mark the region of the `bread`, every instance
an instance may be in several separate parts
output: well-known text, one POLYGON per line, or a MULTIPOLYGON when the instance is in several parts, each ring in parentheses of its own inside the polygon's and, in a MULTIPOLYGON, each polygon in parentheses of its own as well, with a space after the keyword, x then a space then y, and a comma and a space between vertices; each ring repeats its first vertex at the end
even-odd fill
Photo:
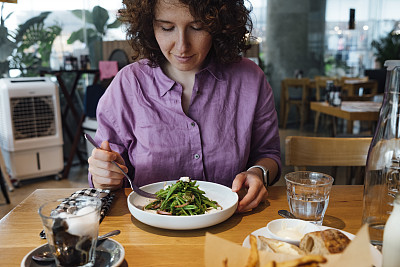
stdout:
POLYGON ((329 254, 340 253, 344 251, 344 250, 350 242, 350 239, 340 231, 335 229, 326 229, 328 230, 307 233, 300 241, 299 246, 301 250, 305 251, 306 254, 312 254, 325 255, 329 254))
POLYGON ((299 256, 305 255, 304 251, 300 250, 299 247, 289 243, 273 239, 267 238, 263 236, 258 236, 259 243, 258 246, 260 250, 262 250, 270 252, 281 253, 299 256))
POLYGON ((288 254, 297 256, 301 256, 309 254, 320 255, 325 255, 339 253, 343 252, 350 242, 351 242, 349 238, 340 231, 335 229, 328 229, 326 230, 307 233, 300 241, 299 247, 289 243, 269 238, 262 236, 258 236, 258 249, 269 252, 288 254))

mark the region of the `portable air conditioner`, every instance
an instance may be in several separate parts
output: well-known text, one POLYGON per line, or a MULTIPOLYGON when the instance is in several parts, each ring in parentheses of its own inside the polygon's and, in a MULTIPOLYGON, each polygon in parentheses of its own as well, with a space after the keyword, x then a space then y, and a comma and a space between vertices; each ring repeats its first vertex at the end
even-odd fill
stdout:
POLYGON ((63 168, 63 142, 59 100, 58 87, 49 78, 41 77, 34 78, 6 78, 0 79, 0 145, 6 165, 7 171, 11 178, 19 180, 58 174, 63 168))

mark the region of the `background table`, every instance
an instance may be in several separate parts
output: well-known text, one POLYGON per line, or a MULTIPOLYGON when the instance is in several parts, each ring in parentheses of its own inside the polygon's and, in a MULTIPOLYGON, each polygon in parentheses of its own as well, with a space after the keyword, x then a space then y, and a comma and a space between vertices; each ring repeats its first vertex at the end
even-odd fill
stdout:
MULTIPOLYGON (((368 81, 353 79, 355 80, 345 80, 342 86, 342 92, 347 95, 350 96, 358 95, 359 93, 359 89, 362 88, 365 90, 369 90, 369 94, 374 95, 376 95, 378 90, 378 82, 375 80, 366 80, 368 81)), ((366 94, 363 90, 362 94, 366 94)))
MULTIPOLYGON (((256 230, 266 226, 269 221, 281 218, 277 213, 279 209, 287 209, 286 188, 279 186, 272 186, 269 190, 269 197, 267 202, 251 212, 240 214, 235 214, 226 221, 214 226, 203 229, 180 231, 167 230, 155 228, 144 224, 136 220, 129 212, 126 201, 131 189, 126 189, 117 191, 111 210, 100 225, 100 235, 115 229, 121 229, 121 234, 112 238, 124 245, 126 254, 123 266, 204 266, 204 251, 205 233, 208 232, 241 245, 247 235, 256 230)), ((40 205, 48 200, 65 197, 78 190, 69 188, 70 189, 37 189, 26 199, 0 221, 0 261, 2 266, 19 266, 24 256, 34 248, 46 243, 46 240, 39 239, 39 233, 42 229, 42 224, 37 211, 40 205)), ((342 229, 351 233, 355 234, 361 226, 363 186, 353 185, 349 186, 333 186, 328 207, 324 221, 324 225, 342 229)))
MULTIPOLYGON (((379 113, 382 103, 378 102, 368 101, 343 101, 341 106, 334 106, 330 105, 326 102, 310 102, 310 109, 319 112, 329 115, 333 116, 335 118, 340 118, 344 119, 348 121, 347 126, 347 133, 352 135, 353 129, 353 123, 355 120, 366 121, 377 121, 379 117, 379 113)), ((336 136, 336 124, 334 119, 333 135, 336 136)))

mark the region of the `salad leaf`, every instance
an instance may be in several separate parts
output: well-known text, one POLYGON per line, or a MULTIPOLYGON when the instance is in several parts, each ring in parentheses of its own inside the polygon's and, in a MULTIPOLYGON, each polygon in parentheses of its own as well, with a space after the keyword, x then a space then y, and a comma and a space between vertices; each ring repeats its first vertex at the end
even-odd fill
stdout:
POLYGON ((217 209, 220 207, 216 201, 211 200, 205 196, 205 192, 199 188, 199 185, 196 185, 196 181, 187 181, 179 180, 174 184, 170 185, 166 188, 156 192, 158 198, 144 207, 144 210, 156 210, 158 214, 181 216, 185 216, 205 214, 207 210, 213 209, 217 209))

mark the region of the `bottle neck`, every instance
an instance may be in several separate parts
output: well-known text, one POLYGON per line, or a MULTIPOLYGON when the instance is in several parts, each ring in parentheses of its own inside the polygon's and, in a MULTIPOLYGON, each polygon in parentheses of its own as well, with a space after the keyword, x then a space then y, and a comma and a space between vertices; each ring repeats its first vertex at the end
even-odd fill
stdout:
POLYGON ((397 98, 399 93, 400 87, 400 66, 398 66, 389 71, 388 69, 387 73, 385 87, 385 94, 392 95, 396 95, 397 98))
POLYGON ((377 131, 379 132, 380 138, 387 139, 400 138, 400 111, 399 107, 400 103, 400 66, 397 66, 387 72, 385 87, 385 93, 380 113, 379 120, 377 126, 377 131))

